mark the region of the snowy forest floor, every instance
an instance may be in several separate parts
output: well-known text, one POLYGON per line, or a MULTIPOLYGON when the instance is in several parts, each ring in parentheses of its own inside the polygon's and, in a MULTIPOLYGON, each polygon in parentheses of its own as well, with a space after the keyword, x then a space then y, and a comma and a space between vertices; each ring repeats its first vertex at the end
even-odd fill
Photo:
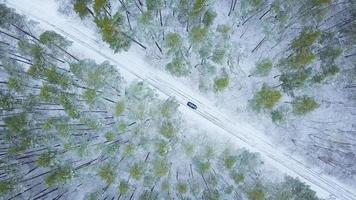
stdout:
POLYGON ((20 12, 37 21, 41 22, 40 26, 46 29, 57 31, 73 41, 73 50, 82 55, 94 59, 98 62, 108 60, 119 67, 119 70, 126 79, 131 80, 138 78, 146 82, 156 89, 164 97, 170 96, 175 97, 181 105, 180 110, 184 115, 185 119, 192 126, 203 127, 213 133, 215 138, 223 137, 230 140, 230 142, 240 147, 245 147, 254 152, 259 152, 267 162, 280 170, 280 171, 295 177, 296 176, 310 185, 317 192, 319 196, 325 198, 334 196, 341 199, 356 199, 356 195, 353 189, 330 176, 323 174, 321 170, 308 166, 302 158, 297 158, 288 154, 283 147, 275 145, 265 135, 261 133, 260 127, 252 126, 240 117, 228 115, 220 111, 212 101, 193 91, 188 87, 166 73, 159 70, 146 63, 144 53, 138 49, 132 48, 127 52, 116 54, 97 38, 98 36, 95 31, 81 22, 61 16, 57 11, 57 5, 55 1, 30 1, 25 3, 19 0, 10 0, 8 4, 20 12), (189 101, 193 101, 198 107, 197 112, 193 111, 185 105, 189 101))

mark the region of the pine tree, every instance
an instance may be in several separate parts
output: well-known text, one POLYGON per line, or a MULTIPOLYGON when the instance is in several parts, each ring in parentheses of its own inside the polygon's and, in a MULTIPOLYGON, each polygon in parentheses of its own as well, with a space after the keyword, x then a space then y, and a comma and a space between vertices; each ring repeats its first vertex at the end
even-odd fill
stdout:
POLYGON ((75 0, 73 7, 75 12, 79 15, 82 19, 86 17, 90 14, 92 14, 93 16, 93 14, 88 7, 88 6, 91 2, 93 0, 75 0))
POLYGON ((201 27, 195 26, 197 27, 193 27, 189 33, 190 42, 194 45, 196 45, 203 42, 207 39, 208 35, 208 29, 205 27, 201 27))
POLYGON ((228 87, 229 83, 229 77, 227 76, 223 76, 225 77, 215 78, 214 83, 214 87, 215 91, 220 92, 224 90, 228 87))
POLYGON ((180 50, 182 46, 182 40, 181 36, 177 33, 169 33, 166 35, 165 46, 167 49, 168 47, 168 52, 169 54, 174 53, 180 50))
POLYGON ((188 189, 188 185, 184 182, 179 182, 178 184, 177 182, 176 188, 177 192, 181 194, 185 194, 187 193, 189 188, 188 189))
POLYGON ((57 168, 53 169, 53 170, 45 179, 45 183, 50 187, 62 185, 69 181, 73 178, 74 174, 73 169, 69 166, 60 166, 57 168))
POLYGON ((157 160, 156 162, 155 160, 154 169, 154 175, 158 177, 163 177, 167 175, 169 170, 169 166, 166 162, 161 160, 157 160))
POLYGON ((129 172, 131 177, 136 180, 140 180, 142 177, 144 168, 143 170, 143 164, 141 163, 134 163, 136 164, 132 165, 129 172))
POLYGON ((269 76, 267 75, 271 72, 272 68, 273 65, 271 60, 269 59, 263 59, 259 61, 256 64, 255 68, 252 73, 253 76, 263 77, 265 76, 269 76))
POLYGON ((106 183, 106 184, 110 185, 114 183, 115 181, 116 174, 115 170, 115 166, 111 163, 106 163, 108 164, 105 164, 101 167, 99 171, 99 175, 106 183))
POLYGON ((117 102, 115 110, 115 114, 116 116, 120 116, 125 110, 125 103, 124 101, 120 101, 118 102, 117 102))
POLYGON ((272 109, 282 97, 281 93, 277 90, 274 90, 270 87, 264 84, 260 90, 260 91, 257 92, 252 99, 251 98, 250 104, 253 110, 259 112, 264 109, 272 109))
POLYGON ((290 177, 285 177, 283 182, 277 187, 275 193, 276 191, 275 197, 279 199, 301 199, 314 200, 318 199, 316 196, 315 192, 310 189, 310 187, 304 184, 297 179, 293 179, 290 177))
POLYGON ((184 76, 188 74, 189 72, 189 68, 185 62, 182 57, 174 57, 171 62, 166 65, 166 70, 170 72, 172 74, 179 77, 180 76, 184 76))
POLYGON ((118 12, 114 14, 112 18, 107 17, 107 16, 95 19, 95 22, 100 29, 102 34, 102 37, 103 41, 107 42, 114 51, 116 53, 122 50, 128 50, 130 46, 131 42, 130 39, 123 26, 124 24, 123 20, 123 16, 118 12))
POLYGON ((264 200, 266 197, 266 195, 262 187, 260 186, 262 185, 256 185, 254 188, 250 189, 249 193, 248 191, 248 199, 253 200, 264 200))
POLYGON ((93 6, 94 12, 95 12, 97 16, 102 14, 101 13, 104 9, 105 13, 105 14, 109 14, 106 8, 106 7, 109 2, 108 0, 94 0, 94 4, 93 6))
POLYGON ((63 49, 64 49, 68 48, 71 44, 72 42, 69 41, 62 36, 53 31, 44 31, 39 37, 40 42, 45 45, 51 47, 51 48, 59 46, 60 47, 63 49))
POLYGON ((14 186, 15 187, 13 182, 9 181, 0 181, 0 194, 1 196, 6 194, 13 190, 14 186))
POLYGON ((293 108, 293 112, 297 115, 304 115, 314 110, 319 107, 319 105, 314 99, 314 98, 306 96, 301 96, 303 97, 298 97, 293 100, 292 104, 293 108))
POLYGON ((217 16, 217 13, 214 11, 210 9, 206 11, 203 17, 202 23, 207 27, 211 26, 212 24, 213 26, 214 20, 217 16))

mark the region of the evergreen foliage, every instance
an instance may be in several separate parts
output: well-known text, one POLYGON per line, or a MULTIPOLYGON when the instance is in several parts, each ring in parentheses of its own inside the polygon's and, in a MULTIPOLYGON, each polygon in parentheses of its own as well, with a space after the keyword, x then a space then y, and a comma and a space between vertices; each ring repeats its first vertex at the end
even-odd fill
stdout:
POLYGON ((303 97, 298 97, 292 102, 293 108, 293 112, 298 115, 304 115, 308 113, 313 111, 314 110, 319 107, 319 105, 314 99, 314 98, 306 96, 301 96, 303 97))
POLYGON ((71 180, 73 177, 74 176, 72 168, 69 166, 60 166, 60 167, 53 169, 53 170, 50 174, 46 176, 45 181, 46 184, 50 187, 62 185, 71 180))
POLYGON ((90 0, 75 0, 73 7, 74 10, 82 19, 88 16, 89 14, 88 8, 87 5, 92 1, 90 0))
MULTIPOLYGON (((317 199, 315 192, 297 179, 287 177, 282 181, 275 179, 267 179, 259 156, 242 149, 221 150, 214 142, 207 146, 207 138, 193 138, 196 132, 185 126, 178 109, 179 105, 173 98, 163 99, 144 82, 124 82, 116 67, 107 62, 97 63, 93 60, 77 58, 69 52, 72 42, 54 31, 33 30, 34 24, 0 3, 0 62, 0 111, 2 124, 0 138, 2 142, 1 160, 0 198, 8 199, 49 198, 74 198, 77 191, 82 191, 87 199, 256 199, 317 199), (87 187, 92 188, 90 192, 82 189, 87 187)), ((321 106, 307 91, 330 84, 338 74, 342 75, 338 83, 349 81, 352 71, 346 58, 353 58, 352 43, 352 22, 345 20, 328 30, 329 20, 334 17, 328 12, 331 0, 293 1, 234 0, 223 16, 223 9, 215 10, 220 1, 196 0, 167 1, 157 0, 140 1, 82 0, 68 1, 80 18, 94 21, 102 38, 114 52, 127 51, 133 43, 141 45, 156 64, 175 76, 200 82, 196 87, 216 95, 223 91, 220 96, 231 98, 230 91, 240 96, 252 96, 252 88, 262 80, 276 86, 272 87, 265 84, 254 94, 249 104, 255 112, 267 111, 275 124, 290 120, 287 114, 292 113, 300 117, 305 116, 321 106), (246 60, 250 58, 259 60, 251 71, 246 60), (245 48, 252 36, 258 45, 254 48, 245 48), (244 83, 248 70, 254 78, 251 83, 244 83), (287 108, 278 106, 283 96, 291 101, 285 103, 287 108), (262 31, 251 34, 251 27, 263 26, 262 31), (294 30, 302 30, 295 38, 294 30), (275 54, 273 48, 283 51, 275 54)), ((317 150, 314 158, 324 159, 322 151, 329 151, 327 164, 341 166, 340 171, 350 170, 350 166, 334 162, 333 143, 328 150, 317 150)), ((317 145, 303 144, 304 151, 314 151, 317 145)), ((349 6, 349 2, 342 3, 349 6)))
POLYGON ((219 91, 218 92, 225 90, 228 87, 229 83, 229 77, 227 76, 219 78, 217 78, 215 79, 214 84, 215 91, 219 91))
POLYGON ((172 74, 179 77, 179 76, 183 76, 189 73, 189 67, 185 62, 182 57, 175 57, 171 62, 166 65, 166 69, 172 74))
POLYGON ((259 112, 264 109, 272 109, 278 102, 281 98, 282 97, 281 93, 277 90, 275 90, 270 87, 266 85, 263 85, 261 89, 256 93, 252 99, 251 98, 250 104, 253 110, 259 112))
POLYGON ((264 76, 269 76, 267 75, 271 72, 272 68, 273 65, 271 60, 269 59, 262 59, 262 60, 256 63, 256 66, 253 72, 251 73, 255 76, 259 76, 263 77, 264 76))

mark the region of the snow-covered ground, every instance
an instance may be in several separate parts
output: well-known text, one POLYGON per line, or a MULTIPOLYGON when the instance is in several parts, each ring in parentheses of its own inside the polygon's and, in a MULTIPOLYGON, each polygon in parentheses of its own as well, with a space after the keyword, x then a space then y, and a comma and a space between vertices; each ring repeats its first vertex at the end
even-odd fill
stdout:
POLYGON ((218 110, 211 101, 194 92, 186 86, 169 75, 148 65, 143 58, 144 53, 134 49, 127 52, 116 54, 106 45, 100 41, 94 29, 85 26, 82 22, 60 16, 57 12, 57 5, 55 1, 51 0, 44 1, 38 0, 27 1, 19 0, 7 0, 7 5, 14 8, 20 13, 27 15, 31 19, 40 22, 40 27, 50 30, 54 30, 72 40, 74 49, 80 49, 80 53, 99 62, 104 60, 108 60, 119 67, 120 72, 124 77, 129 79, 134 78, 142 79, 155 88, 163 95, 173 97, 182 105, 180 109, 187 121, 193 121, 205 128, 209 128, 213 129, 240 147, 245 147, 254 152, 259 152, 266 161, 276 167, 282 172, 294 177, 298 177, 303 181, 310 185, 312 189, 316 191, 318 195, 323 198, 332 197, 339 199, 356 199, 356 192, 347 186, 332 178, 323 174, 316 169, 313 169, 305 165, 302 159, 293 157, 283 151, 280 147, 273 145, 271 141, 259 130, 243 120, 230 116, 218 110), (189 101, 193 102, 199 107, 195 112, 185 105, 189 101))

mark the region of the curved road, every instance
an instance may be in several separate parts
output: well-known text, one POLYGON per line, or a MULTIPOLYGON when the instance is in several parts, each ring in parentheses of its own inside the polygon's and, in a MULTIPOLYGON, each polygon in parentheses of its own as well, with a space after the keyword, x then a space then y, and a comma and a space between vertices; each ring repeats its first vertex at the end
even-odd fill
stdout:
POLYGON ((107 60, 118 66, 122 74, 127 73, 133 75, 146 82, 167 96, 174 97, 185 109, 189 109, 186 105, 187 101, 191 101, 197 105, 198 109, 193 112, 208 123, 212 123, 223 131, 235 137, 237 142, 252 151, 260 153, 263 158, 283 172, 292 176, 296 176, 311 186, 317 193, 321 197, 328 197, 332 199, 356 200, 356 192, 331 177, 320 174, 294 158, 290 155, 280 151, 261 133, 249 124, 242 121, 232 121, 229 117, 222 113, 207 100, 201 96, 197 95, 185 86, 163 73, 150 67, 131 52, 116 54, 105 45, 97 40, 95 32, 81 24, 76 23, 75 20, 66 19, 56 13, 56 7, 53 1, 33 0, 29 1, 17 0, 7 0, 8 6, 15 8, 18 12, 26 15, 36 21, 41 22, 40 26, 46 29, 53 30, 62 34, 73 41, 73 46, 81 48, 83 54, 90 55, 107 60))

